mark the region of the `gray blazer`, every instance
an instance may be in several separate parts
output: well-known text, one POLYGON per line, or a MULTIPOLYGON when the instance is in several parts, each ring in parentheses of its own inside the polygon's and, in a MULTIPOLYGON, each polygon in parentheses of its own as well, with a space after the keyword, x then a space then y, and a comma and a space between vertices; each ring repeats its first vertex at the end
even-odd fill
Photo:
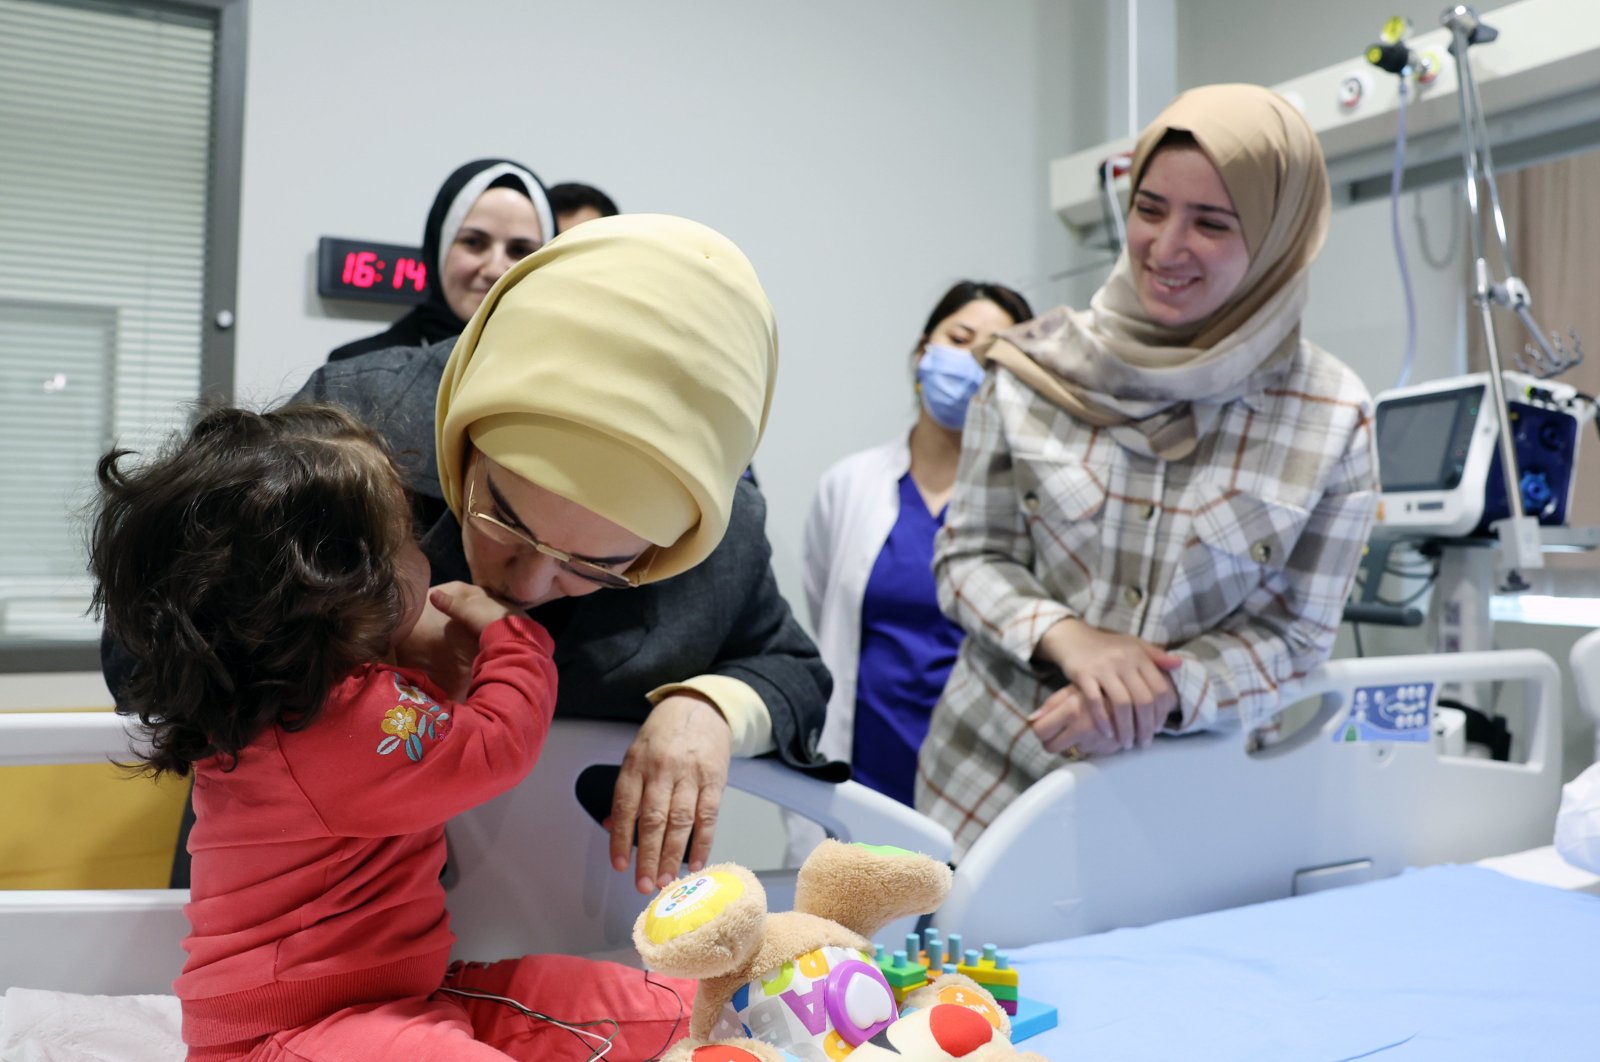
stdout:
MULTIPOLYGON (((677 576, 629 591, 608 591, 555 601, 529 611, 553 635, 559 677, 557 715, 640 722, 650 709, 644 694, 656 687, 702 674, 721 674, 744 681, 760 695, 770 711, 778 753, 787 764, 832 781, 848 778, 848 766, 825 760, 816 752, 832 682, 814 644, 797 624, 772 575, 763 496, 750 482, 739 483, 726 536, 705 562, 677 576)), ((352 410, 385 435, 417 497, 417 507, 429 529, 422 540, 436 582, 469 578, 456 518, 444 505, 436 466, 434 428, 436 392, 454 340, 428 346, 384 349, 326 365, 315 371, 295 397, 338 404, 352 410)))

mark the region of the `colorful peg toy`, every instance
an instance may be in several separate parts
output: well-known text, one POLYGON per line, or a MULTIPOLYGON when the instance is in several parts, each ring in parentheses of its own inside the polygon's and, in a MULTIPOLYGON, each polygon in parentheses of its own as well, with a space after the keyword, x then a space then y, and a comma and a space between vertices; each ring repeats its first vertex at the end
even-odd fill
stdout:
POLYGON ((668 1051, 662 1062, 793 1062, 797 1060, 1017 1062, 1047 1062, 1041 1056, 1016 1049, 1009 1015, 986 989, 960 972, 944 973, 945 945, 909 937, 906 950, 887 956, 870 944, 870 936, 895 920, 936 909, 948 893, 952 874, 944 862, 896 848, 842 843, 829 839, 809 855, 796 880, 795 911, 768 913, 761 883, 747 869, 729 863, 714 866, 670 884, 635 922, 634 941, 650 969, 700 981, 689 1023, 689 1037, 668 1051), (927 960, 931 954, 940 966, 930 983, 927 960))

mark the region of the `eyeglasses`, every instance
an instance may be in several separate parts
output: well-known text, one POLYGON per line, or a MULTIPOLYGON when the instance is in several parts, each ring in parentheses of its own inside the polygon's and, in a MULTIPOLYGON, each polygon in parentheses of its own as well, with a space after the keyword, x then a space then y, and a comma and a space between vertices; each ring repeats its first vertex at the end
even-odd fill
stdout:
POLYGON ((540 542, 525 530, 511 526, 495 516, 478 510, 475 504, 475 480, 469 483, 466 502, 466 513, 469 518, 479 522, 484 533, 499 544, 510 547, 524 546, 555 560, 563 570, 605 588, 616 589, 638 588, 642 580, 644 572, 634 573, 620 572, 591 561, 576 557, 569 553, 540 542))

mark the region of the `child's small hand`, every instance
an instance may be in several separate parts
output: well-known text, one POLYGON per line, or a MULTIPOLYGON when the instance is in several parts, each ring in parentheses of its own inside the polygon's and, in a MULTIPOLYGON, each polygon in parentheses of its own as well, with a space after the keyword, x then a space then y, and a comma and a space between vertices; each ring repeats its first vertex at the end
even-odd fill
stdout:
POLYGON ((521 614, 519 610, 502 602, 477 586, 464 582, 457 581, 442 584, 431 589, 429 599, 431 604, 450 619, 465 625, 476 635, 480 635, 487 626, 506 617, 521 614))

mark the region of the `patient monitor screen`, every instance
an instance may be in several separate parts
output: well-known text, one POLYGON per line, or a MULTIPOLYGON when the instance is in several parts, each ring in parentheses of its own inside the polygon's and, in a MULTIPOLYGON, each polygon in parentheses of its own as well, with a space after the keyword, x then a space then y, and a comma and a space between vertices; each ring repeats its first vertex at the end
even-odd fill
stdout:
POLYGON ((1377 406, 1376 421, 1381 487, 1386 492, 1453 489, 1460 484, 1467 457, 1467 450, 1483 397, 1482 386, 1384 401, 1377 406))

